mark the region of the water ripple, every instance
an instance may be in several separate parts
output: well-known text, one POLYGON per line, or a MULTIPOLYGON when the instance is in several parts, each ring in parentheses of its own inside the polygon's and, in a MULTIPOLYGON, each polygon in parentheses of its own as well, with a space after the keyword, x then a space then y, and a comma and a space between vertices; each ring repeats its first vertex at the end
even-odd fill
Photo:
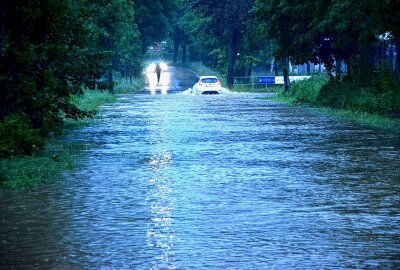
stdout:
POLYGON ((400 209, 400 139, 399 135, 325 117, 312 110, 290 107, 277 103, 255 99, 261 95, 228 93, 220 96, 174 95, 123 95, 115 105, 103 107, 101 120, 68 135, 70 140, 78 140, 92 147, 86 150, 84 162, 79 171, 67 175, 67 184, 56 184, 23 192, 5 192, 0 195, 0 254, 1 268, 8 269, 276 269, 400 269, 400 243, 399 239, 400 209))

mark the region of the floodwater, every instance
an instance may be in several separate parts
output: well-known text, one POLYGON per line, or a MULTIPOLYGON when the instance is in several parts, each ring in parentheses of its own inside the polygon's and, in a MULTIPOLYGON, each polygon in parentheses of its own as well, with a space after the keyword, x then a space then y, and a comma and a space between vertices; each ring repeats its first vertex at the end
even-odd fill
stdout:
POLYGON ((137 94, 121 95, 118 103, 103 107, 100 118, 92 124, 67 134, 67 139, 79 141, 88 146, 82 153, 80 170, 65 174, 65 179, 49 185, 20 191, 3 191, 0 195, 0 268, 5 269, 400 269, 400 135, 330 118, 310 109, 298 108, 260 99, 263 94, 228 94, 200 96, 181 93, 193 80, 187 72, 174 70, 161 75, 168 78, 161 87, 156 84, 137 94))

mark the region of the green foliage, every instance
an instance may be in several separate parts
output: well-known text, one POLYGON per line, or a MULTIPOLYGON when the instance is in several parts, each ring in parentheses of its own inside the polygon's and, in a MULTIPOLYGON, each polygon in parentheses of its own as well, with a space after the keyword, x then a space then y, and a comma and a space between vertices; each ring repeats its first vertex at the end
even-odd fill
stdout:
POLYGON ((365 79, 376 65, 375 61, 371 55, 374 48, 385 45, 378 42, 377 35, 389 32, 392 34, 391 39, 392 44, 400 44, 398 11, 400 7, 398 1, 371 1, 365 0, 357 1, 345 0, 341 1, 323 0, 313 1, 309 0, 303 1, 276 0, 272 1, 264 0, 256 0, 253 10, 263 28, 263 34, 275 44, 275 57, 280 58, 289 57, 295 63, 303 63, 309 61, 316 63, 323 62, 329 73, 335 70, 334 61, 343 61, 347 64, 348 74, 351 78, 353 67, 359 74, 352 79, 357 83, 364 86, 365 79))
POLYGON ((79 164, 81 154, 78 152, 84 148, 83 144, 66 141, 59 137, 60 138, 52 138, 47 140, 45 150, 35 153, 30 156, 16 156, 0 159, 0 187, 11 189, 13 189, 37 185, 42 183, 53 182, 61 178, 61 171, 70 170, 76 168, 79 164))
POLYGON ((2 86, 0 97, 0 119, 4 119, 8 115, 21 111, 30 117, 34 127, 40 129, 42 135, 46 135, 48 128, 58 125, 62 121, 61 114, 74 118, 87 117, 87 113, 79 110, 68 102, 69 95, 79 93, 82 85, 88 83, 88 75, 87 64, 92 61, 87 46, 87 30, 83 24, 82 15, 83 3, 53 0, 48 2, 42 1, 19 2, 1 1, 2 18, 0 28, 4 30, 0 37, 2 41, 7 41, 7 46, 2 46, 1 50, 0 82, 2 86))
POLYGON ((118 81, 116 86, 115 89, 115 93, 119 94, 126 93, 133 93, 137 92, 141 89, 143 88, 144 82, 143 78, 139 77, 140 78, 130 79, 122 78, 118 81))
POLYGON ((296 103, 304 103, 315 104, 320 95, 321 88, 326 84, 328 80, 328 76, 324 75, 314 75, 308 80, 300 81, 292 83, 292 87, 290 91, 287 95, 292 97, 296 103))
POLYGON ((245 42, 247 40, 256 40, 256 35, 254 35, 254 22, 252 14, 250 12, 253 4, 253 0, 237 1, 214 1, 197 0, 188 2, 188 6, 191 16, 187 19, 188 23, 184 23, 192 38, 200 48, 199 51, 203 53, 202 61, 213 68, 217 67, 221 70, 226 70, 228 86, 232 86, 234 82, 235 68, 238 53, 251 52, 249 48, 257 43, 245 42), (223 50, 224 54, 218 53, 223 50))
POLYGON ((138 68, 141 62, 141 46, 140 33, 137 25, 135 22, 135 9, 132 1, 128 0, 114 0, 96 1, 90 0, 88 6, 89 8, 86 12, 87 19, 90 23, 90 28, 92 32, 92 37, 93 47, 99 51, 110 52, 111 58, 107 61, 113 61, 108 63, 104 66, 112 67, 115 71, 119 71, 119 68, 138 68))
POLYGON ((141 44, 139 28, 135 22, 135 9, 137 8, 131 0, 77 1, 63 1, 59 0, 43 1, 14 1, 6 0, 0 2, 0 89, 0 122, 8 116, 21 112, 28 116, 34 128, 40 130, 40 135, 44 137, 50 132, 59 131, 67 118, 76 120, 88 117, 92 117, 95 113, 83 107, 80 108, 71 102, 70 96, 82 94, 82 88, 97 89, 101 88, 101 83, 105 81, 105 86, 112 89, 113 83, 112 75, 122 73, 132 80, 133 76, 141 75, 141 44))
POLYGON ((374 80, 375 87, 369 87, 365 88, 348 81, 346 77, 342 78, 337 78, 329 80, 327 76, 320 75, 314 76, 309 80, 294 82, 292 88, 289 92, 280 92, 278 96, 289 99, 293 103, 302 104, 349 110, 359 112, 383 115, 386 116, 398 116, 400 112, 400 88, 392 73, 388 73, 387 76, 378 76, 374 80))
POLYGON ((170 30, 170 26, 172 22, 174 11, 178 8, 176 0, 138 0, 134 2, 136 11, 136 15, 135 22, 138 26, 140 32, 144 51, 151 45, 155 42, 161 41, 167 38, 168 34, 168 30, 170 30))
POLYGON ((6 117, 4 121, 0 123, 0 159, 11 155, 30 154, 37 149, 42 149, 44 145, 44 140, 40 135, 38 130, 33 128, 30 122, 29 117, 23 114, 14 114, 6 117))
POLYGON ((114 102, 117 100, 116 96, 115 96, 108 92, 103 92, 92 90, 90 90, 86 89, 82 94, 78 96, 76 95, 71 96, 71 103, 81 110, 97 112, 99 110, 100 106, 106 103, 109 103, 114 102))
MULTIPOLYGON (((396 129, 400 129, 400 102, 399 95, 393 96, 393 99, 388 97, 388 93, 392 91, 397 92, 399 88, 394 89, 392 88, 384 93, 378 93, 376 88, 363 88, 355 85, 344 78, 340 79, 329 80, 327 76, 320 75, 314 76, 309 80, 294 82, 291 91, 280 90, 274 98, 275 100, 315 107, 319 108, 324 113, 334 116, 381 128, 396 129)), ((390 75, 390 82, 393 78, 393 74, 390 75)), ((382 83, 381 78, 375 81, 382 83)))
POLYGON ((367 87, 363 87, 345 79, 335 79, 331 80, 321 88, 316 103, 321 105, 330 107, 370 113, 376 113, 381 115, 394 116, 399 114, 400 110, 400 87, 392 72, 381 70, 376 73, 376 77, 372 79, 373 83, 372 86, 367 87))
POLYGON ((226 80, 226 77, 221 73, 206 66, 199 62, 193 62, 189 64, 189 68, 190 68, 198 74, 198 76, 202 76, 206 75, 217 76, 222 82, 226 80))
MULTIPOLYGON (((32 151, 32 156, 13 156, 5 158, 0 158, 0 187, 9 188, 17 188, 36 185, 43 183, 55 181, 55 179, 60 179, 60 175, 62 171, 74 169, 79 165, 79 158, 82 154, 80 152, 85 146, 77 142, 65 141, 62 136, 53 136, 46 138, 46 147, 40 151, 32 151)), ((116 96, 109 93, 89 90, 85 89, 81 95, 75 95, 71 97, 71 103, 80 108, 94 111, 98 111, 101 105, 110 102, 116 101, 116 96)), ((67 119, 65 125, 67 129, 76 128, 83 124, 87 123, 87 119, 82 119, 78 121, 67 119)), ((11 118, 19 119, 20 117, 24 121, 28 121, 29 117, 18 115, 11 118)), ((41 137, 37 137, 40 142, 44 142, 41 137)), ((3 130, 3 125, 0 123, 0 130, 3 130)), ((4 141, 0 141, 0 148, 3 142, 4 141)), ((24 131, 25 137, 28 132, 24 131)), ((9 134, 5 136, 9 136, 5 138, 10 138, 9 134)), ((8 130, 11 127, 7 126, 8 130)))

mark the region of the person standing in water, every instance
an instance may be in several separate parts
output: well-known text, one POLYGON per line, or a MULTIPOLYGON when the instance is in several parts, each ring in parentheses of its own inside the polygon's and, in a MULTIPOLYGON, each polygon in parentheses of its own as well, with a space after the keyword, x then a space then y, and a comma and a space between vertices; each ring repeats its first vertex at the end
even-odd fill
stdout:
POLYGON ((159 83, 160 79, 161 72, 161 68, 158 62, 156 65, 155 73, 156 71, 157 75, 157 83, 159 83))

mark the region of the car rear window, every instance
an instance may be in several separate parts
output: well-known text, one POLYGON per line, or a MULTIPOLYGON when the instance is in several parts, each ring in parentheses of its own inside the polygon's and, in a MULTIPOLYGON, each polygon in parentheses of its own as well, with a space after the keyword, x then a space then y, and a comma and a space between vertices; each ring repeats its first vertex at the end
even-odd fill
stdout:
POLYGON ((213 78, 205 78, 201 80, 203 83, 216 83, 218 80, 219 79, 213 78))

